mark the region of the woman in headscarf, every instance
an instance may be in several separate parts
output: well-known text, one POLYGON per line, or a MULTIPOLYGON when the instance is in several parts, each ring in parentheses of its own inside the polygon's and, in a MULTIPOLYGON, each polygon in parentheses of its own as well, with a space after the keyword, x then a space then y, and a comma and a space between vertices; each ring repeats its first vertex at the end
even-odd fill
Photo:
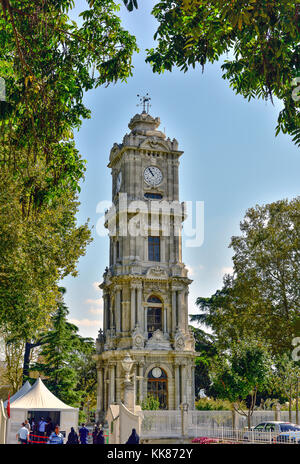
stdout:
POLYGON ((71 427, 71 430, 68 436, 67 444, 79 444, 78 436, 73 427, 71 427))
POLYGON ((93 443, 94 444, 98 443, 97 442, 97 436, 99 432, 99 428, 97 424, 96 424, 92 433, 93 443))
POLYGON ((95 443, 98 444, 105 444, 105 439, 103 434, 103 430, 102 431, 101 429, 97 435, 95 443))
POLYGON ((126 443, 127 444, 139 444, 139 437, 137 433, 136 432, 136 428, 135 430, 133 427, 132 432, 126 443))

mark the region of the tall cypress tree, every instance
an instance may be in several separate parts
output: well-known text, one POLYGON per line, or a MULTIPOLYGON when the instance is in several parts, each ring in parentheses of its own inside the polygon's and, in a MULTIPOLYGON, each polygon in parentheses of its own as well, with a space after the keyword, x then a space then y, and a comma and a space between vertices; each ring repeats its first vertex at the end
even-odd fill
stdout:
POLYGON ((63 300, 63 295, 66 289, 61 289, 61 297, 57 304, 57 309, 52 318, 52 328, 41 337, 42 343, 42 347, 38 361, 31 367, 30 371, 37 371, 45 377, 45 382, 50 391, 64 402, 71 405, 79 405, 83 392, 76 390, 77 385, 79 381, 79 372, 80 359, 83 353, 89 352, 92 354, 94 347, 94 341, 90 338, 83 338, 78 333, 78 328, 66 320, 69 312, 63 300))

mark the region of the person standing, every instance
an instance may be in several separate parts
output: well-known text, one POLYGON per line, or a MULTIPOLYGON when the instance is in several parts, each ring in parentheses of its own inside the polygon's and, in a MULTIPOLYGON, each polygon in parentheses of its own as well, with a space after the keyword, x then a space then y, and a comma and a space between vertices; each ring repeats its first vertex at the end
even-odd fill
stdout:
MULTIPOLYGON (((38 435, 41 437, 44 437, 45 435, 45 431, 46 423, 44 419, 44 417, 40 417, 40 420, 38 424, 38 435)), ((41 438, 38 440, 42 442, 45 441, 41 438)))
POLYGON ((28 430, 30 434, 31 431, 31 427, 29 421, 26 419, 24 423, 24 425, 28 430))
POLYGON ((60 432, 59 426, 57 425, 56 424, 54 432, 51 433, 48 439, 48 444, 62 444, 64 443, 63 436, 60 432))
POLYGON ((93 439, 93 444, 96 444, 97 436, 99 432, 100 429, 99 428, 97 424, 96 424, 93 431, 92 435, 93 439))
POLYGON ((16 439, 20 441, 22 445, 23 444, 28 444, 28 440, 29 432, 28 428, 25 425, 25 423, 22 423, 22 425, 18 432, 17 431, 16 439))
POLYGON ((105 439, 103 434, 103 430, 100 430, 96 437, 95 445, 96 444, 105 444, 105 439))
POLYGON ((132 432, 126 443, 127 444, 139 444, 139 436, 136 432, 136 428, 135 430, 133 427, 132 432))
POLYGON ((82 444, 87 444, 87 439, 89 431, 85 426, 84 422, 83 424, 82 422, 82 426, 79 430, 80 442, 82 444))
POLYGON ((45 433, 48 438, 53 431, 54 431, 54 427, 52 421, 50 417, 48 417, 47 420, 47 422, 45 426, 45 433))
POLYGON ((79 444, 79 441, 78 436, 73 427, 71 427, 71 430, 68 436, 68 439, 66 444, 79 444))

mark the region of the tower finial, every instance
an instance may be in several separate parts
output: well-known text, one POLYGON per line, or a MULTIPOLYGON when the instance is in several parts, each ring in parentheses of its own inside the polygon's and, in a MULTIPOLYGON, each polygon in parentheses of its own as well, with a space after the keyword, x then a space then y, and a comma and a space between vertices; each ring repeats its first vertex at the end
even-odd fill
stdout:
POLYGON ((149 109, 151 106, 149 102, 150 102, 151 98, 148 93, 144 96, 140 96, 138 93, 137 96, 139 98, 140 102, 137 106, 142 106, 143 108, 143 113, 149 113, 149 109))

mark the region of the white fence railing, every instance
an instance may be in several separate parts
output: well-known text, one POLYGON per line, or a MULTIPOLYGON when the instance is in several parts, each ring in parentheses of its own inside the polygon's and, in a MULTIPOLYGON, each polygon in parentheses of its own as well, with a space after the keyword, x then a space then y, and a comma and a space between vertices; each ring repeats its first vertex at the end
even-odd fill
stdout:
POLYGON ((280 444, 284 443, 291 444, 300 444, 300 435, 296 436, 291 433, 281 434, 278 432, 261 432, 253 430, 248 431, 246 430, 227 428, 227 427, 210 428, 206 426, 198 426, 196 432, 198 438, 193 442, 206 443, 212 442, 237 443, 248 443, 271 444, 280 444))
POLYGON ((181 436, 181 412, 177 410, 170 410, 166 411, 161 410, 157 411, 143 411, 143 418, 142 422, 141 431, 142 436, 146 438, 149 437, 177 437, 181 436))
MULTIPOLYGON (((247 421, 246 417, 235 414, 235 427, 233 424, 233 411, 208 411, 190 410, 186 413, 184 421, 181 410, 160 410, 158 411, 143 411, 143 418, 141 428, 141 437, 146 439, 173 438, 185 436, 191 439, 199 437, 206 437, 244 442, 257 443, 255 442, 266 443, 281 443, 285 441, 292 443, 296 442, 300 444, 300 438, 295 437, 293 438, 292 434, 287 434, 287 440, 282 436, 277 439, 279 432, 258 432, 247 429, 247 421)), ((274 421, 274 411, 255 411, 252 418, 252 425, 254 426, 262 422, 274 421)), ((280 420, 288 422, 288 417, 282 417, 283 413, 280 420)))

